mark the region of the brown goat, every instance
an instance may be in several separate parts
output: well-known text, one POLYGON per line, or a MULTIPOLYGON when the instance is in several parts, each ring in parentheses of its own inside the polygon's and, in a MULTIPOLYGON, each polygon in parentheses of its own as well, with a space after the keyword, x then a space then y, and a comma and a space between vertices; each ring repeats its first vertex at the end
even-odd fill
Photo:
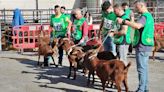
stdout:
POLYGON ((157 37, 159 38, 155 38, 155 44, 154 49, 152 55, 153 60, 155 60, 155 51, 156 53, 159 49, 164 48, 164 36, 163 38, 161 37, 157 37))
POLYGON ((64 38, 59 40, 59 45, 57 46, 62 46, 63 48, 66 52, 67 53, 70 66, 69 69, 69 73, 67 77, 70 78, 71 76, 71 72, 73 67, 74 73, 73 79, 76 79, 76 74, 78 63, 82 57, 83 52, 81 47, 79 47, 75 45, 74 45, 73 41, 72 41, 67 38, 64 38))
POLYGON ((83 67, 83 66, 79 64, 81 63, 82 65, 81 61, 83 60, 86 50, 87 51, 90 49, 98 48, 95 46, 96 47, 90 46, 81 46, 83 47, 75 45, 74 44, 71 40, 70 40, 66 38, 64 38, 60 40, 59 45, 62 45, 63 49, 67 52, 68 58, 70 65, 68 78, 70 78, 72 69, 72 67, 74 71, 74 75, 73 79, 76 79, 76 72, 80 65, 81 66, 83 67))
POLYGON ((105 90, 106 82, 110 80, 109 79, 113 81, 111 82, 115 82, 118 92, 121 92, 121 84, 123 81, 124 87, 125 85, 126 92, 128 92, 128 88, 127 79, 128 68, 130 67, 131 63, 130 61, 126 67, 123 62, 124 61, 116 60, 109 60, 103 61, 99 60, 99 62, 98 60, 99 64, 97 64, 96 72, 102 83, 103 91, 104 92, 105 92, 105 90))
POLYGON ((39 60, 40 60, 40 56, 43 55, 44 57, 48 56, 48 55, 52 57, 55 67, 56 65, 53 57, 54 51, 49 44, 50 40, 50 38, 48 37, 39 37, 39 44, 38 55, 38 66, 40 61, 39 60))
POLYGON ((89 50, 89 51, 85 53, 84 60, 83 65, 84 63, 85 72, 85 76, 87 72, 89 72, 88 77, 87 86, 89 86, 90 82, 90 78, 91 74, 93 79, 92 81, 92 84, 94 84, 95 77, 94 79, 94 77, 95 73, 94 73, 97 67, 96 67, 99 62, 97 61, 101 60, 104 61, 102 60, 107 60, 116 59, 116 58, 113 54, 112 52, 106 51, 97 52, 96 50, 89 50), (91 59, 91 57, 94 57, 94 60, 91 59))

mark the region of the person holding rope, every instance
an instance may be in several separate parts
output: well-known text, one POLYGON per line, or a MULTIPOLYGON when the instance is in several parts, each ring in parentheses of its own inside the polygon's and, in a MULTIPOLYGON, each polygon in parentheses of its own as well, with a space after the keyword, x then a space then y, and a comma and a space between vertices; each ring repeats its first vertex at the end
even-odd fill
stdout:
MULTIPOLYGON (((130 21, 134 21, 134 13, 133 12, 129 7, 128 3, 124 2, 123 4, 122 2, 122 8, 124 9, 125 13, 130 19, 130 21)), ((132 53, 133 48, 132 43, 129 45, 128 51, 128 55, 131 55, 132 53)), ((135 31, 131 31, 131 38, 133 38, 134 32, 135 31)), ((132 28, 131 30, 133 30, 132 28)))
MULTIPOLYGON (((70 31, 72 23, 69 18, 65 16, 65 15, 61 13, 60 7, 59 5, 55 5, 54 10, 55 14, 53 14, 51 15, 50 24, 51 28, 52 26, 53 31, 51 33, 51 37, 50 37, 51 39, 50 44, 53 45, 53 42, 54 38, 65 38, 67 35, 69 39, 70 37, 70 31)), ((59 58, 58 64, 62 66, 63 53, 63 49, 62 46, 59 46, 58 49, 59 49, 58 51, 59 55, 58 60, 59 58)))
MULTIPOLYGON (((128 46, 131 42, 131 36, 130 38, 131 34, 130 36, 131 31, 131 27, 128 26, 124 24, 119 24, 121 25, 117 25, 117 29, 119 30, 115 31, 114 31, 109 34, 114 35, 114 42, 117 46, 118 51, 119 55, 118 55, 121 61, 123 61, 126 66, 128 64, 127 60, 128 46)), ((127 20, 129 20, 129 16, 126 14, 125 13, 123 9, 120 5, 116 4, 115 6, 114 4, 114 11, 116 15, 122 19, 127 20)))
POLYGON ((74 10, 74 14, 76 19, 74 21, 73 26, 72 30, 73 28, 72 33, 72 37, 75 44, 78 44, 83 46, 86 45, 86 41, 88 40, 88 25, 86 19, 87 18, 84 18, 82 14, 80 8, 79 10, 78 8, 74 10))
POLYGON ((107 51, 111 51, 116 57, 116 46, 113 41, 113 37, 108 35, 108 33, 116 28, 116 25, 115 24, 117 16, 116 15, 113 11, 113 8, 110 2, 109 1, 105 1, 102 5, 102 21, 100 26, 100 30, 98 34, 99 38, 102 38, 104 40, 103 47, 104 45, 104 50, 107 51))
POLYGON ((145 0, 137 0, 136 2, 135 0, 134 6, 137 12, 141 15, 137 21, 138 22, 133 22, 126 20, 125 20, 121 18, 117 18, 118 23, 127 25, 132 27, 136 29, 134 33, 133 47, 134 45, 136 52, 136 58, 137 68, 138 74, 139 84, 138 88, 136 92, 148 92, 148 64, 150 53, 152 50, 152 46, 154 46, 154 19, 152 15, 148 10, 144 1, 145 0))

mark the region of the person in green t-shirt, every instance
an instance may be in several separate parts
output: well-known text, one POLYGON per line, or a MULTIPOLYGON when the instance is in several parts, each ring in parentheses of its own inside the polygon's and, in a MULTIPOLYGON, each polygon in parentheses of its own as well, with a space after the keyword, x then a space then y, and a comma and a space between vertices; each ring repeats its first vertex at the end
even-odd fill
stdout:
POLYGON ((111 31, 115 30, 116 26, 116 20, 117 16, 116 15, 113 11, 113 8, 110 2, 109 1, 105 1, 102 5, 102 21, 100 26, 100 30, 98 34, 99 38, 103 38, 101 39, 106 41, 103 43, 103 44, 105 51, 111 51, 116 57, 116 46, 113 42, 113 37, 112 37, 107 34, 111 31), (107 39, 106 38, 105 40, 106 36, 108 36, 107 39))
MULTIPOLYGON (((70 38, 70 31, 72 23, 69 18, 62 14, 60 10, 60 6, 58 5, 57 4, 54 8, 55 14, 53 14, 51 15, 50 24, 51 28, 52 26, 53 31, 51 33, 51 41, 50 43, 52 44, 54 38, 62 38, 66 37, 67 34, 68 38, 70 38)), ((62 65, 63 51, 62 47, 58 47, 59 51, 59 60, 58 64, 61 65, 62 65)))
MULTIPOLYGON (((117 45, 118 55, 121 61, 123 61, 126 66, 128 63, 127 59, 128 47, 131 42, 130 34, 131 32, 131 27, 128 26, 124 24, 117 24, 117 29, 119 29, 113 32, 111 32, 111 35, 114 35, 114 43, 117 45)), ((126 15, 122 7, 120 7, 122 6, 117 4, 115 5, 114 6, 114 11, 117 16, 125 20, 130 20, 128 15, 126 15)))

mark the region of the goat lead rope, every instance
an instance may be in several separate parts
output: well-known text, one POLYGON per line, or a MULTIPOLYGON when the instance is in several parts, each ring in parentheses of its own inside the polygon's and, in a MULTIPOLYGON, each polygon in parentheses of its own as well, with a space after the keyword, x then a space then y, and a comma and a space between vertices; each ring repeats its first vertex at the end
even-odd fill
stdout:
POLYGON ((104 43, 108 37, 110 35, 107 34, 105 38, 98 49, 96 51, 98 52, 104 43))
POLYGON ((96 54, 93 55, 89 57, 91 60, 92 56, 94 59, 97 55, 97 53, 100 49, 106 40, 109 35, 107 34, 105 38, 98 49, 95 50, 96 54), (95 56, 95 57, 94 58, 94 56, 95 56))

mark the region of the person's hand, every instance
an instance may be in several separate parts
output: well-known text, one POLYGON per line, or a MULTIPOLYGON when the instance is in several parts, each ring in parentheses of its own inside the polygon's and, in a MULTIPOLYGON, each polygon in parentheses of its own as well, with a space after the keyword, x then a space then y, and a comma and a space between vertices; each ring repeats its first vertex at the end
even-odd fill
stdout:
POLYGON ((114 32, 110 32, 112 31, 108 32, 108 34, 111 38, 112 37, 114 36, 114 32))
POLYGON ((71 34, 70 30, 67 30, 66 37, 68 37, 70 40, 70 34, 71 34))
POLYGON ((117 22, 120 24, 122 24, 123 20, 124 19, 118 18, 117 17, 117 22))
POLYGON ((84 39, 81 39, 78 44, 80 44, 84 43, 84 39))

